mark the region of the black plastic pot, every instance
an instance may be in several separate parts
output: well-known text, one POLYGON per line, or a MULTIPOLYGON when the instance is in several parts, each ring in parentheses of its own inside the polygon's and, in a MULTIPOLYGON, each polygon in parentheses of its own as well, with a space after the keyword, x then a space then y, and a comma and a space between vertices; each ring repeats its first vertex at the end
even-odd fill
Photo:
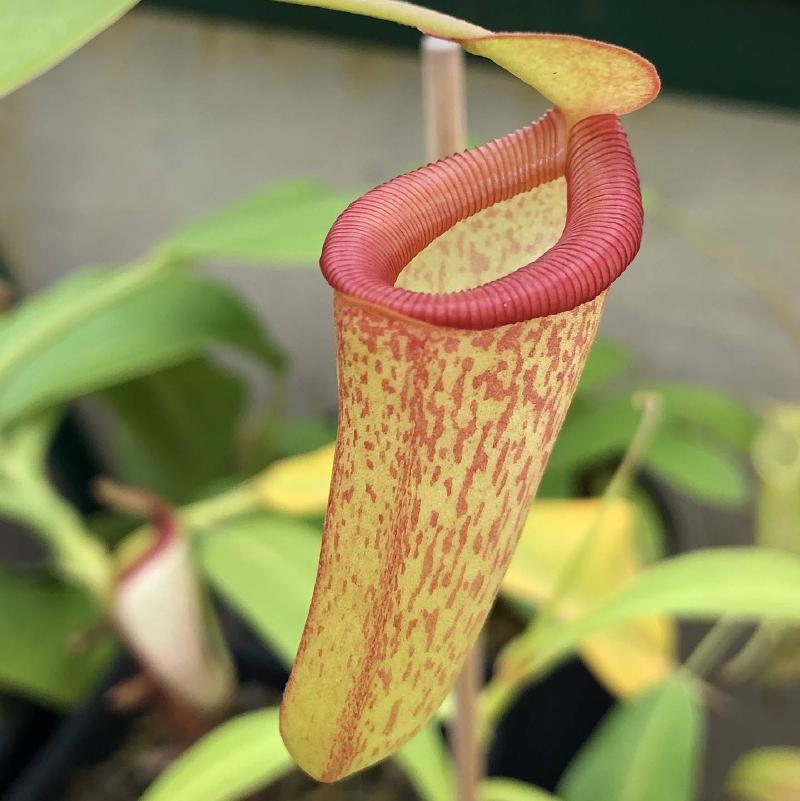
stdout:
POLYGON ((489 751, 488 770, 490 775, 514 778, 553 792, 567 767, 598 724, 614 705, 614 699, 594 677, 580 660, 576 659, 561 666, 542 680, 524 690, 501 720, 495 731, 495 737, 489 751))
MULTIPOLYGON (((111 668, 90 698, 71 715, 56 726, 48 740, 2 796, 2 801, 55 801, 59 799, 72 775, 78 770, 100 763, 119 747, 129 730, 132 721, 138 713, 120 713, 107 704, 107 690, 132 673, 133 665, 129 657, 121 657, 111 668)), ((262 647, 243 646, 234 650, 239 679, 244 682, 256 681, 265 686, 281 691, 288 677, 288 673, 272 654, 262 647)))

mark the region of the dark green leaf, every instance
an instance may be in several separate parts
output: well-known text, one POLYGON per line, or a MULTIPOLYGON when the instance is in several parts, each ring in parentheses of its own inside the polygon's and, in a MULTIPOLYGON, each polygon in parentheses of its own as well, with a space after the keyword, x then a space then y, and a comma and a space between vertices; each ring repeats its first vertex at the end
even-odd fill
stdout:
POLYGON ((642 415, 633 408, 630 397, 620 396, 596 405, 573 407, 568 414, 549 461, 548 469, 558 471, 565 470, 575 472, 607 459, 620 456, 626 451, 642 415))
POLYGON ((688 679, 679 675, 642 695, 635 697, 610 713, 570 765, 559 786, 559 794, 566 801, 596 801, 601 798, 616 801, 694 801, 703 726, 701 713, 688 679))
POLYGON ((747 451, 750 447, 758 427, 758 417, 752 409, 731 396, 712 388, 693 384, 660 382, 647 385, 646 389, 656 392, 661 399, 665 418, 694 425, 728 445, 747 451))
POLYGON ((50 578, 3 569, 0 573, 0 682, 6 688, 58 705, 66 705, 78 702, 92 686, 112 655, 113 647, 108 643, 92 648, 86 653, 75 653, 70 647, 70 639, 102 623, 102 615, 97 606, 80 590, 50 578))
POLYGON ((105 391, 102 397, 112 406, 118 423, 113 433, 118 474, 125 483, 148 487, 176 504, 186 501, 201 487, 232 468, 235 428, 243 406, 244 388, 239 379, 203 357, 143 376, 105 391))
POLYGON ((281 421, 277 435, 277 449, 281 457, 293 456, 312 451, 335 440, 337 431, 336 421, 324 418, 311 417, 291 418, 281 421))
POLYGON ((748 498, 748 481, 742 465, 725 451, 706 441, 686 435, 669 427, 663 427, 648 448, 644 460, 646 467, 657 477, 671 484, 674 488, 703 502, 723 506, 737 506, 748 498))
MULTIPOLYGON (((49 338, 26 357, 10 374, 0 400, 0 419, 11 420, 70 398, 108 387, 147 373, 196 357, 214 343, 224 343, 244 349, 275 369, 282 365, 282 355, 266 337, 256 317, 238 298, 216 281, 180 271, 171 271, 111 304, 84 316, 58 337, 49 338)), ((6 318, 0 328, 0 351, 36 334, 52 310, 80 300, 85 293, 95 291, 112 273, 104 269, 77 273, 58 286, 23 304, 6 318)))
POLYGON ((3 44, 0 54, 0 98, 53 66, 111 24, 136 4, 137 0, 3 0, 0 9, 0 40, 3 44))
POLYGON ((626 372, 630 369, 633 359, 630 350, 620 344, 602 337, 596 340, 590 353, 576 391, 576 396, 594 391, 612 379, 626 372))

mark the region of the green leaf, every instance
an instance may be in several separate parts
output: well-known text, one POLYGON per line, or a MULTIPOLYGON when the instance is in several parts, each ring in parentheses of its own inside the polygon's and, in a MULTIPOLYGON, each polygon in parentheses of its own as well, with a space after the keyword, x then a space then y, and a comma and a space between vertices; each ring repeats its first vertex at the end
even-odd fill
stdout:
POLYGON ((237 716, 219 726, 186 751, 165 770, 142 796, 141 801, 234 801, 245 797, 279 778, 294 767, 294 762, 284 746, 280 735, 277 709, 266 709, 237 716))
POLYGON ((306 181, 292 181, 266 188, 253 196, 218 213, 195 221, 179 231, 164 246, 178 257, 194 259, 227 259, 255 263, 317 265, 325 236, 336 218, 358 194, 337 192, 315 183, 306 181))
POLYGON ((630 369, 633 360, 632 353, 625 346, 605 338, 601 337, 596 340, 590 353, 576 391, 576 397, 594 391, 614 378, 626 372, 630 369))
POLYGON ((413 785, 422 801, 453 801, 455 794, 453 767, 450 761, 448 752, 437 723, 433 723, 423 729, 395 754, 395 758, 413 785))
POLYGON ((204 357, 143 376, 105 391, 102 396, 115 412, 117 424, 113 433, 118 474, 126 484, 148 487, 174 503, 184 502, 194 496, 198 489, 232 468, 235 428, 242 410, 245 392, 241 381, 204 357))
MULTIPOLYGON (((748 496, 748 483, 743 467, 725 449, 705 435, 682 430, 671 420, 659 428, 645 454, 644 463, 649 470, 676 489, 704 502, 724 506, 740 505, 748 496)), ((639 415, 631 404, 630 398, 626 393, 598 404, 574 406, 568 414, 549 461, 548 470, 558 473, 565 471, 574 474, 591 466, 619 456, 625 452, 639 422, 639 415)))
POLYGON ((638 426, 641 414, 633 408, 629 395, 615 397, 602 403, 571 408, 553 449, 548 465, 549 470, 575 472, 607 459, 620 456, 625 452, 638 426))
POLYGON ((0 683, 4 688, 23 693, 55 705, 65 706, 79 701, 94 684, 112 656, 113 648, 109 641, 81 654, 70 651, 70 638, 102 623, 102 613, 89 597, 75 587, 58 582, 50 577, 0 568, 0 683))
POLYGON ((743 467, 723 450, 712 444, 697 438, 685 435, 673 429, 662 428, 654 438, 645 455, 644 464, 657 477, 667 482, 676 489, 702 502, 723 506, 739 506, 748 498, 748 482, 743 467))
POLYGON ((755 750, 741 757, 733 767, 726 782, 726 789, 731 798, 741 801, 796 801, 800 796, 800 749, 785 747, 769 747, 755 750))
POLYGON ((312 417, 282 419, 277 436, 277 449, 281 457, 288 457, 310 452, 335 440, 337 431, 337 425, 335 420, 312 417))
POLYGON ((481 801, 559 801, 556 797, 534 786, 515 780, 504 778, 489 778, 482 782, 480 790, 481 801))
POLYGON ((750 448, 758 427, 758 417, 753 410, 733 397, 718 390, 703 386, 685 383, 660 382, 646 385, 645 389, 657 392, 662 401, 665 418, 695 425, 716 437, 726 444, 746 452, 750 448))
MULTIPOLYGON (((144 286, 83 316, 58 336, 47 337, 11 369, 0 400, 0 419, 8 421, 71 398, 108 387, 161 368, 196 357, 217 342, 242 348, 277 370, 282 364, 281 354, 266 337, 254 315, 238 298, 216 281, 178 270, 164 273, 144 286)), ((63 315, 69 304, 80 303, 86 294, 98 290, 113 272, 105 270, 92 270, 79 273, 22 305, 5 319, 0 327, 0 353, 36 335, 55 311, 63 315)))
POLYGON ((297 520, 266 514, 256 514, 220 525, 199 539, 199 555, 204 570, 216 589, 277 652, 290 665, 297 651, 310 604, 320 550, 320 534, 315 528, 297 520))
POLYGON ((53 66, 109 26, 136 4, 137 0, 1 0, 0 5, 0 40, 3 44, 0 54, 0 98, 53 66))
POLYGON ((690 619, 704 619, 724 615, 733 619, 757 621, 763 619, 800 621, 800 557, 762 548, 717 548, 687 553, 655 564, 582 617, 548 629, 533 641, 523 635, 504 650, 502 662, 519 662, 530 667, 532 672, 573 650, 593 634, 610 629, 627 620, 648 615, 666 613, 690 619))
POLYGON ((564 801, 596 801, 601 798, 616 801, 692 801, 695 791, 703 725, 695 695, 687 679, 677 675, 663 684, 627 702, 610 713, 570 765, 558 788, 564 801))

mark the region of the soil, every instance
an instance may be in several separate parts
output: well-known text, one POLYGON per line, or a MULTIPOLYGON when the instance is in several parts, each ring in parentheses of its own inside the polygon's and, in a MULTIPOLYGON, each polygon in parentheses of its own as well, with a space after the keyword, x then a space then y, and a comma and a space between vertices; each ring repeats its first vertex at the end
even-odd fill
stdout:
MULTIPOLYGON (((180 743, 157 710, 151 707, 136 718, 121 746, 106 761, 78 770, 64 797, 64 801, 138 801, 148 786, 182 752, 180 743)), ((298 771, 293 771, 263 790, 249 797, 248 801, 417 801, 418 797, 409 781, 394 763, 387 761, 346 781, 327 785, 318 783, 298 771)), ((278 704, 280 696, 275 692, 253 684, 246 684, 241 687, 231 715, 278 704)))

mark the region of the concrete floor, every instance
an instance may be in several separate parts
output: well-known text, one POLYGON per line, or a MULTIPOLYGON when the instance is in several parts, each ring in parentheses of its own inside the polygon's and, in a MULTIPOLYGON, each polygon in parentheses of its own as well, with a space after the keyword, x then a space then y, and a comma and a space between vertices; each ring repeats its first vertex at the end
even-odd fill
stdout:
MULTIPOLYGON (((36 290, 83 263, 122 263, 137 256, 181 222, 281 178, 307 176, 345 187, 375 184, 423 160, 418 65, 413 55, 137 10, 49 74, 1 102, 0 123, 0 248, 25 290, 36 290)), ((625 121, 644 184, 685 217, 757 264, 779 293, 795 307, 800 296, 800 115, 667 94, 625 121)), ((706 255, 651 218, 640 256, 612 292, 602 330, 636 346, 642 374, 703 380, 760 401, 797 399, 800 388, 800 360, 762 301, 706 255)), ((246 269, 227 264, 217 270, 248 295, 293 357, 291 400, 298 410, 315 411, 331 407, 335 383, 329 291, 316 269, 246 269)), ((800 698, 795 695, 772 708, 751 695, 743 696, 735 720, 713 719, 707 773, 708 798, 716 798, 722 772, 737 754, 758 743, 800 743, 797 726, 800 698)), ((546 107, 537 94, 490 66, 475 64, 469 71, 469 112, 471 136, 483 140, 503 134, 537 117, 546 107)), ((716 544, 748 537, 746 523, 680 504, 685 545, 716 544)))

